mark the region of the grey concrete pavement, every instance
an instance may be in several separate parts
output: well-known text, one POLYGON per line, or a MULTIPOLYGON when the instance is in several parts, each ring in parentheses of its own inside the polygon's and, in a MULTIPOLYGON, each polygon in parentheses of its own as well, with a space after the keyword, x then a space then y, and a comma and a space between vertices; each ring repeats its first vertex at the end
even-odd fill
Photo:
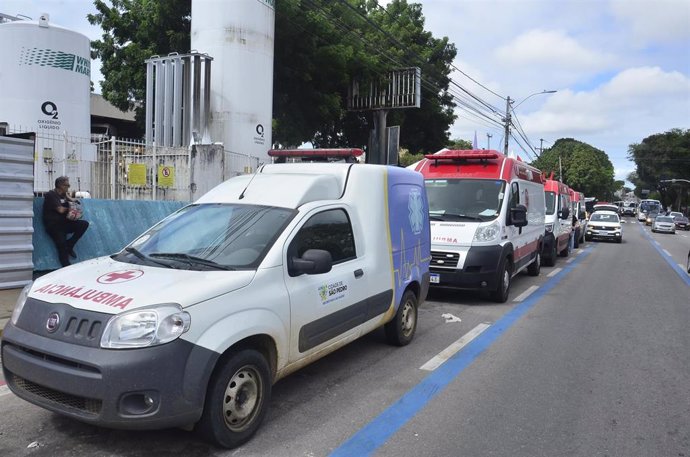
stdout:
POLYGON ((4 289, 0 290, 0 338, 2 335, 3 329, 9 320, 13 309, 17 299, 22 289, 20 287, 15 289, 4 289))

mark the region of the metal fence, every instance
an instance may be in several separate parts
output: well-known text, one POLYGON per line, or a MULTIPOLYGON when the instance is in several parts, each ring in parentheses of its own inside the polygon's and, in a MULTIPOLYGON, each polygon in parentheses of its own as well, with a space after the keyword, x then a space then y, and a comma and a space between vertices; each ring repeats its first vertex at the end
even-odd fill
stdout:
MULTIPOLYGON (((187 148, 179 147, 159 147, 148 145, 142 140, 94 137, 94 142, 86 138, 71 137, 64 134, 52 134, 38 131, 36 136, 34 192, 39 195, 53 188, 55 178, 64 175, 70 177, 73 191, 88 192, 92 198, 111 199, 193 201, 207 190, 232 176, 254 172, 260 164, 260 158, 224 150, 222 145, 198 145, 187 148)), ((12 129, 11 133, 21 133, 22 129, 12 129)))

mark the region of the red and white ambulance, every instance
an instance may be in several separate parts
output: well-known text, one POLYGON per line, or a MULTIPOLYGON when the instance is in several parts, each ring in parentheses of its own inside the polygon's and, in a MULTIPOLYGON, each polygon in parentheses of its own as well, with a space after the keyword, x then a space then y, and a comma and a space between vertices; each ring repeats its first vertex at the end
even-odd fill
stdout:
POLYGON ((587 221, 585 202, 585 197, 583 193, 570 188, 571 205, 571 209, 573 220, 575 221, 573 225, 574 239, 573 247, 578 248, 580 244, 585 243, 585 237, 587 221))
POLYGON ((503 302, 507 301, 513 276, 525 269, 533 276, 539 275, 545 215, 544 178, 541 171, 517 159, 507 157, 496 150, 442 150, 409 167, 421 172, 425 179, 425 185, 429 202, 432 251, 432 259, 430 267, 432 287, 481 290, 488 292, 494 301, 503 302))
POLYGON ((545 188, 546 209, 544 242, 542 255, 545 265, 550 266, 555 265, 557 256, 567 257, 570 252, 570 237, 572 233, 572 221, 570 217, 571 200, 569 187, 558 180, 551 179, 546 179, 545 188))

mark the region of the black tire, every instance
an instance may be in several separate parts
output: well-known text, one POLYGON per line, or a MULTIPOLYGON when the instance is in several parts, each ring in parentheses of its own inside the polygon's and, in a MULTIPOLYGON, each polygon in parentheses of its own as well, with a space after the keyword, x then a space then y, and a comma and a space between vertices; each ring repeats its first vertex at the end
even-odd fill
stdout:
POLYGON ((557 254, 557 248, 554 239, 554 244, 552 244, 549 255, 545 257, 544 258, 544 265, 551 267, 555 266, 557 254))
POLYGON ((271 394, 271 378, 269 365, 261 353, 252 349, 243 349, 219 361, 219 365, 209 384, 203 415, 197 426, 199 433, 213 443, 226 448, 234 448, 248 441, 258 429, 267 411, 271 394))
POLYGON ((541 260, 541 255, 540 253, 541 249, 539 249, 536 254, 536 259, 528 266, 527 271, 528 275, 533 276, 539 276, 540 272, 541 260))
POLYGON ((585 240, 587 241, 591 241, 592 238, 585 235, 585 240))
POLYGON ((499 267, 498 285, 495 291, 491 292, 490 296, 492 300, 498 303, 505 303, 508 299, 510 290, 512 275, 512 270, 510 262, 507 257, 502 263, 500 269, 499 267))
POLYGON ((393 345, 400 346, 404 346, 410 343, 414 336, 417 327, 418 313, 418 300, 416 295, 412 291, 408 290, 404 293, 394 319, 387 323, 384 327, 387 341, 393 345))
POLYGON ((686 270, 689 275, 690 273, 690 251, 689 251, 687 260, 686 265, 686 270))
POLYGON ((620 244, 621 242, 622 244, 622 238, 623 237, 619 238, 615 241, 620 244))

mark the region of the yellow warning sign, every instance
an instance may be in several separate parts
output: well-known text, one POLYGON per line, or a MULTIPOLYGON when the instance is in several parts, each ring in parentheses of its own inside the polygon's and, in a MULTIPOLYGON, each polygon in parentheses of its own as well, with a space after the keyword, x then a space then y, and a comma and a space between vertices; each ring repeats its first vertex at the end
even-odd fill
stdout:
POLYGON ((131 163, 128 167, 128 185, 133 186, 146 186, 146 174, 147 172, 145 164, 131 163))
POLYGON ((157 183, 159 187, 173 187, 174 181, 174 167, 169 166, 159 165, 158 168, 158 183, 157 183))

